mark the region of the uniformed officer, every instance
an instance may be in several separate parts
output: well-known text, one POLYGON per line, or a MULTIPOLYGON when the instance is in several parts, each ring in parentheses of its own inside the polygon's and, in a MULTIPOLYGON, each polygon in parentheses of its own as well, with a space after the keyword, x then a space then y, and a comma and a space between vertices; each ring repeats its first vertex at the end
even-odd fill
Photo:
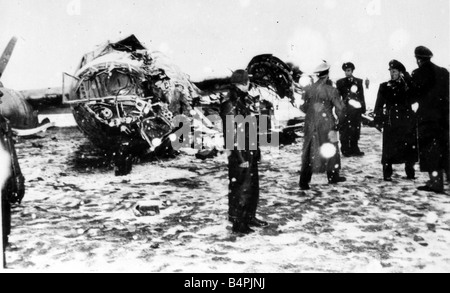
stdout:
POLYGON ((383 128, 383 148, 382 153, 383 177, 385 181, 392 181, 393 168, 392 164, 405 164, 406 179, 415 179, 415 171, 414 166, 418 159, 418 153, 416 129, 416 120, 414 111, 412 110, 411 101, 408 93, 410 77, 404 65, 400 62, 396 60, 389 61, 389 68, 391 80, 380 85, 374 111, 375 115, 375 123, 383 128))
POLYGON ((229 219, 233 224, 232 232, 248 234, 255 231, 250 228, 251 226, 258 227, 266 226, 269 224, 256 218, 256 212, 259 199, 259 179, 258 168, 259 152, 257 138, 257 121, 256 117, 259 113, 257 100, 248 94, 250 84, 248 73, 244 70, 237 70, 232 74, 231 81, 232 87, 221 106, 221 115, 223 122, 226 148, 231 152, 228 158, 229 178, 229 209, 228 211, 229 219), (239 115, 246 119, 249 123, 240 123, 235 127, 234 119, 239 115), (245 146, 240 145, 235 141, 244 134, 245 136, 245 146), (231 139, 231 147, 229 142, 231 139))
POLYGON ((352 76, 356 66, 350 62, 343 64, 342 69, 344 70, 346 77, 337 81, 336 86, 343 101, 346 107, 346 118, 341 126, 340 133, 341 150, 343 155, 347 157, 354 156, 362 156, 365 154, 359 149, 358 142, 360 138, 362 120, 362 116, 366 111, 366 107, 363 84, 363 80, 352 76))
POLYGON ((433 55, 430 49, 420 46, 415 49, 415 55, 419 68, 413 71, 412 76, 412 84, 411 93, 414 100, 413 101, 418 103, 418 108, 417 112, 418 122, 419 158, 421 171, 429 173, 430 179, 425 185, 418 188, 420 190, 440 193, 444 193, 443 175, 443 171, 449 173, 449 73, 447 69, 438 66, 431 62, 433 55))

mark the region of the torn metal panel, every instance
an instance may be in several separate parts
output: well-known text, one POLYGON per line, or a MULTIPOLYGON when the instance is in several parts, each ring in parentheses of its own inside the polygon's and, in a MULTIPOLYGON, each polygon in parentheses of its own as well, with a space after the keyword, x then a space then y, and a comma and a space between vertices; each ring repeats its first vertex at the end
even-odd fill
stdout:
MULTIPOLYGON (((217 114, 220 103, 230 87, 230 77, 197 83, 191 82, 189 75, 185 74, 162 53, 148 50, 135 36, 133 35, 116 42, 107 42, 83 56, 78 68, 73 76, 66 74, 64 81, 64 96, 69 95, 65 102, 72 105, 75 119, 83 132, 100 148, 120 148, 124 139, 147 144, 147 150, 153 151, 166 141, 170 144, 169 135, 176 130, 172 119, 177 115, 183 115, 201 120, 202 127, 198 127, 198 122, 191 125, 192 129, 212 136, 221 134, 221 131, 207 131, 210 127, 206 116, 217 114), (202 108, 202 115, 194 111, 194 105, 202 108)), ((292 123, 292 117, 297 118, 303 116, 300 110, 291 107, 284 115, 279 109, 287 108, 295 97, 291 68, 277 58, 267 53, 252 59, 247 68, 251 75, 250 79, 255 97, 259 96, 261 101, 268 105, 265 113, 285 120, 284 126, 296 127, 297 123, 292 123)), ((273 130, 279 131, 274 125, 273 130)))

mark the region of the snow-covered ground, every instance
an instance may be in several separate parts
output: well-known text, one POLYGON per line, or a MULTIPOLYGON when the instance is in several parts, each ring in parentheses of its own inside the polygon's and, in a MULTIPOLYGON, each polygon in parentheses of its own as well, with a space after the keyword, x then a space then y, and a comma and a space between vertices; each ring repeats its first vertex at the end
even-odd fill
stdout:
POLYGON ((260 167, 261 183, 260 217, 270 222, 270 226, 248 236, 239 237, 231 233, 231 226, 227 221, 227 174, 226 157, 222 155, 212 160, 200 161, 189 155, 182 155, 176 159, 136 164, 131 174, 124 177, 115 177, 112 169, 76 128, 55 128, 50 130, 45 138, 21 141, 17 146, 22 169, 26 178, 27 193, 21 206, 14 209, 11 245, 6 252, 9 269, 31 271, 154 272, 281 273, 304 272, 450 272, 450 196, 418 191, 416 187, 427 181, 426 174, 419 173, 416 181, 403 180, 403 166, 395 166, 394 182, 383 182, 381 167, 381 134, 374 129, 363 128, 360 146, 367 156, 361 158, 343 158, 342 174, 348 178, 347 182, 337 185, 327 185, 325 175, 314 175, 310 191, 301 192, 298 187, 302 139, 295 144, 281 147, 280 151, 263 149, 263 161, 260 167), (159 205, 161 213, 153 216, 142 216, 135 212, 135 205, 150 202, 159 205))

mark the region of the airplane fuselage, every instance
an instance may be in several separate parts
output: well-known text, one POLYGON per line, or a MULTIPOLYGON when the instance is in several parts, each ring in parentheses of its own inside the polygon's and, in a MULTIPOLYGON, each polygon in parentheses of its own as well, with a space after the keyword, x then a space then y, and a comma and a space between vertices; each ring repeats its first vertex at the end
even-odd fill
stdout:
POLYGON ((30 129, 35 128, 39 126, 37 111, 34 111, 33 107, 27 102, 25 98, 21 93, 14 90, 1 87, 0 90, 0 114, 9 120, 12 128, 21 129, 30 129))

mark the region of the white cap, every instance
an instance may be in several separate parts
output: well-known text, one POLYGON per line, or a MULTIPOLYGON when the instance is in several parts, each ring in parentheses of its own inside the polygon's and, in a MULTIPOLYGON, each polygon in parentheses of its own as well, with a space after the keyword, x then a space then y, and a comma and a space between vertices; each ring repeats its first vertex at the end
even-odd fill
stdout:
POLYGON ((331 66, 324 60, 323 59, 322 63, 315 68, 314 73, 318 73, 323 72, 330 69, 331 66))

